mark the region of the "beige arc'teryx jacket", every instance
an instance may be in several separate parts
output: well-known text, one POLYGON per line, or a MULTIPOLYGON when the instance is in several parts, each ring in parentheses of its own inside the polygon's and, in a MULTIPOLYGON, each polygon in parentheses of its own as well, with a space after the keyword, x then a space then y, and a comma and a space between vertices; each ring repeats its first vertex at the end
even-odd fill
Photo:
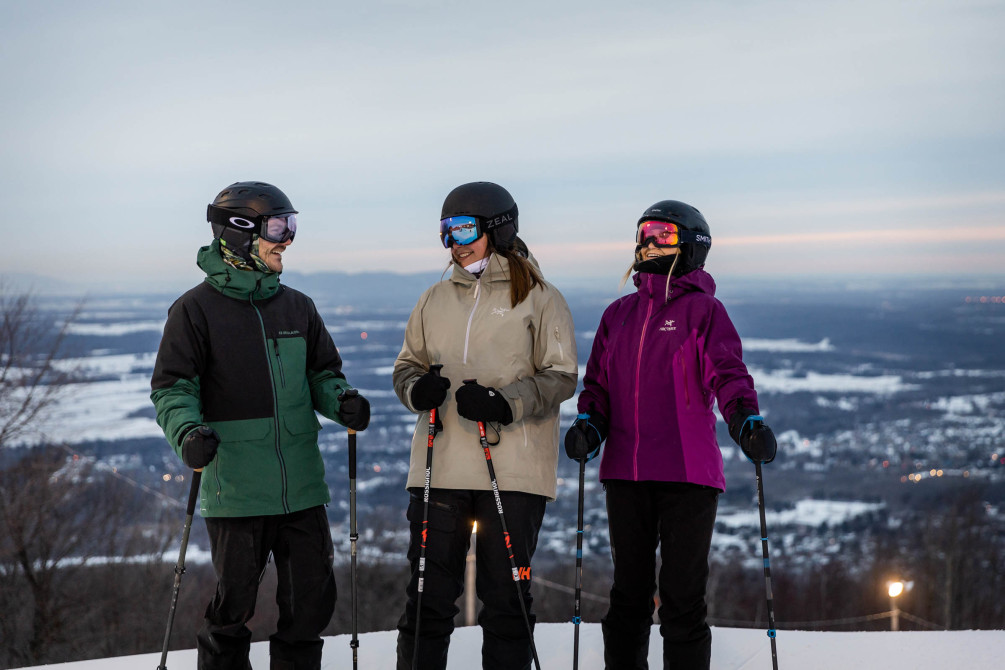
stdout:
MULTIPOLYGON (((477 423, 458 416, 454 394, 466 379, 475 379, 482 385, 499 389, 510 405, 514 421, 502 428, 498 444, 490 449, 499 489, 542 495, 553 501, 556 494, 556 475, 559 444, 559 405, 575 393, 578 371, 573 319, 561 292, 546 282, 532 290, 523 302, 513 308, 510 301, 509 261, 494 253, 480 279, 455 264, 450 278, 433 285, 421 296, 408 321, 403 346, 393 369, 394 390, 404 405, 416 413, 409 399, 413 384, 432 364, 443 364, 441 375, 452 381, 445 403, 438 409, 444 430, 435 438, 431 482, 433 488, 491 490, 484 452, 480 449, 477 423)), ((407 487, 424 486, 429 412, 420 412, 413 437, 407 487)), ((486 425, 489 442, 495 442, 495 432, 486 425)))

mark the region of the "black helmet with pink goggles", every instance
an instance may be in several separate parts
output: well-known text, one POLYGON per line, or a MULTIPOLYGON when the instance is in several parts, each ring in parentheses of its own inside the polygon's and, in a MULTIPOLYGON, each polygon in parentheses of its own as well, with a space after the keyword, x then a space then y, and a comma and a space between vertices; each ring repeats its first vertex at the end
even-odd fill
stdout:
MULTIPOLYGON (((651 243, 658 247, 679 247, 679 257, 674 265, 673 276, 680 276, 700 267, 704 264, 711 245, 711 238, 709 226, 700 211, 692 206, 676 200, 665 200, 656 203, 647 209, 637 223, 636 238, 636 258, 641 249, 651 243)), ((655 261, 636 261, 635 269, 641 271, 660 271, 655 267, 651 267, 655 261)))

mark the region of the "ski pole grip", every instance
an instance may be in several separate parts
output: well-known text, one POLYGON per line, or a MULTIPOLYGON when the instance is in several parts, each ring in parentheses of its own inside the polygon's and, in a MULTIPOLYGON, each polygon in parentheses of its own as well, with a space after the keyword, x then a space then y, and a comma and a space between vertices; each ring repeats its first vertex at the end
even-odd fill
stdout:
POLYGON ((347 428, 348 441, 349 479, 356 479, 356 435, 357 431, 351 428, 347 428))
POLYGON ((463 384, 477 384, 477 380, 475 379, 465 379, 464 381, 463 379, 463 384))
POLYGON ((435 375, 435 376, 440 377, 443 364, 434 364, 429 367, 429 371, 435 375))
POLYGON ((193 516, 197 502, 199 498, 199 493, 203 468, 200 468, 193 471, 192 481, 187 506, 187 516, 193 516))

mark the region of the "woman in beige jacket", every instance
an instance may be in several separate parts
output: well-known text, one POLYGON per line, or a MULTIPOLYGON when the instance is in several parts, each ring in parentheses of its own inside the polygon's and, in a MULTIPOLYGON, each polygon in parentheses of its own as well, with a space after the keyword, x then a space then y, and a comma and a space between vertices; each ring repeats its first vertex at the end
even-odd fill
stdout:
POLYGON ((519 211, 507 190, 487 181, 457 186, 445 199, 441 216, 441 240, 451 254, 451 276, 429 288, 420 298, 409 319, 402 349, 393 368, 394 389, 404 405, 419 415, 413 438, 408 480, 411 539, 408 554, 413 573, 406 589, 408 600, 398 625, 398 668, 420 670, 445 668, 473 522, 478 523, 476 592, 483 606, 478 619, 483 629, 483 668, 512 670, 531 667, 531 638, 514 582, 510 555, 515 563, 529 625, 533 627, 530 566, 547 501, 555 498, 559 429, 559 404, 574 394, 577 381, 577 360, 572 317, 562 294, 543 279, 535 261, 517 235, 519 211), (506 544, 483 450, 479 446, 478 420, 485 424, 510 542, 506 544), (423 524, 429 410, 435 408, 442 427, 434 441, 427 522, 423 524), (418 646, 415 650, 419 576, 423 578, 418 646), (419 556, 425 539, 425 564, 420 576, 419 556))

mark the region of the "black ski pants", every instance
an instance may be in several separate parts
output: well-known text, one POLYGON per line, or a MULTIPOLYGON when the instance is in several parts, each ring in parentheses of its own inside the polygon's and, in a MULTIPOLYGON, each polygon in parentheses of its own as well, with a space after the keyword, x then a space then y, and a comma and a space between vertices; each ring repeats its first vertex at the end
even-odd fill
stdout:
MULTIPOLYGON (((476 564, 476 592, 483 605, 477 620, 483 631, 482 664, 483 670, 521 670, 530 668, 533 658, 530 639, 514 583, 509 556, 511 551, 519 570, 520 588, 532 628, 535 620, 532 610, 530 567, 547 502, 543 496, 519 492, 500 492, 511 548, 506 547, 493 491, 432 489, 430 495, 417 670, 442 670, 446 668, 449 641, 459 609, 455 603, 463 590, 466 555, 469 549, 472 523, 477 521, 476 564)), ((411 489, 407 513, 411 535, 408 553, 412 574, 406 589, 407 603, 398 624, 397 670, 411 670, 415 638, 419 561, 423 514, 422 489, 411 489)))
POLYGON ((278 581, 276 600, 279 610, 277 630, 270 638, 271 669, 276 670, 319 670, 321 662, 322 633, 333 615, 336 598, 336 588, 333 570, 334 552, 325 507, 319 506, 285 515, 242 517, 213 517, 205 519, 211 545, 213 563, 218 582, 215 596, 207 607, 204 624, 197 637, 199 670, 250 670, 249 655, 251 632, 246 625, 254 614, 259 586, 271 552, 275 559, 278 581))
POLYGON ((664 670, 709 670, 711 649, 711 632, 707 624, 705 595, 709 571, 708 559, 719 494, 719 489, 687 483, 607 480, 605 484, 614 575, 609 608, 602 620, 606 670, 636 670, 648 668, 649 638, 657 584, 655 578, 655 553, 659 545, 662 564, 659 572, 660 632, 663 638, 664 670))

